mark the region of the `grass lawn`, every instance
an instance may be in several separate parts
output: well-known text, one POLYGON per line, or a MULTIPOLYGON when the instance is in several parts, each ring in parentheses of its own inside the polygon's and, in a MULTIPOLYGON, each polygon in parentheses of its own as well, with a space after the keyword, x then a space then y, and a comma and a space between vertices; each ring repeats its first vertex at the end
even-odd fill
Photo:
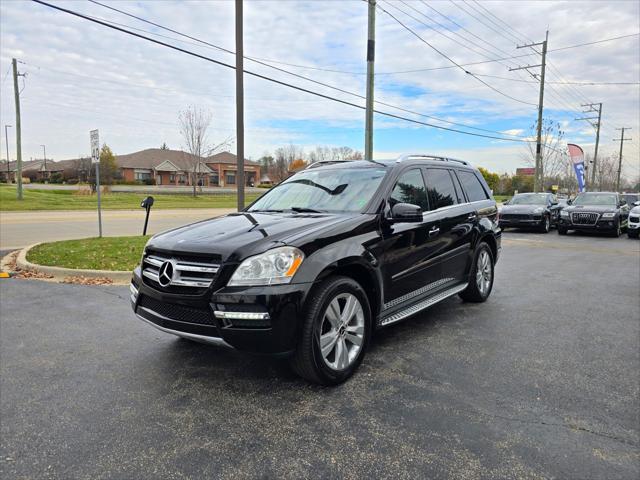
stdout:
POLYGON ((80 269, 115 270, 124 271, 132 270, 139 263, 143 248, 150 236, 132 236, 130 237, 114 237, 92 238, 77 240, 62 241, 42 244, 30 250, 27 256, 27 260, 35 264, 80 269))
POLYGON ((510 198, 512 197, 509 195, 494 195, 494 199, 495 199, 497 203, 501 203, 510 198))
MULTIPOLYGON (((0 211, 56 210, 92 210, 97 208, 97 195, 78 195, 75 191, 65 190, 23 189, 23 201, 16 200, 16 186, 1 185, 0 190, 0 211)), ((237 200, 234 194, 201 194, 194 198, 188 194, 163 194, 154 195, 154 202, 153 209, 196 208, 235 208, 237 200)), ((113 210, 140 209, 140 202, 148 195, 141 193, 115 193, 103 194, 101 198, 103 210, 113 210)), ((253 201, 260 194, 245 193, 245 205, 253 201)))

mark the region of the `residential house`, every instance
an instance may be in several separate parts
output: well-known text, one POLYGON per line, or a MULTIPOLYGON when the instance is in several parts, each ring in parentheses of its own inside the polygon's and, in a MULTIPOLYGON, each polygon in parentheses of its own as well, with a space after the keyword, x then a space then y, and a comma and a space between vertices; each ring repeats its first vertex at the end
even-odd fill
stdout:
MULTIPOLYGON (((235 185, 237 169, 236 156, 228 152, 224 152, 199 160, 189 153, 177 150, 159 149, 154 148, 115 157, 125 181, 136 181, 158 185, 175 186, 192 186, 192 177, 190 173, 195 169, 199 184, 205 186, 220 186, 235 185)), ((245 160, 245 179, 247 185, 256 184, 256 178, 260 178, 260 166, 255 162, 245 160)))
MULTIPOLYGON (((32 181, 41 181, 50 179, 53 174, 57 173, 62 174, 63 170, 59 163, 49 159, 45 160, 36 160, 22 161, 22 178, 28 178, 32 181)), ((3 168, 0 174, 5 181, 8 174, 10 182, 16 182, 17 162, 13 161, 9 162, 8 169, 6 162, 3 164, 3 168)))

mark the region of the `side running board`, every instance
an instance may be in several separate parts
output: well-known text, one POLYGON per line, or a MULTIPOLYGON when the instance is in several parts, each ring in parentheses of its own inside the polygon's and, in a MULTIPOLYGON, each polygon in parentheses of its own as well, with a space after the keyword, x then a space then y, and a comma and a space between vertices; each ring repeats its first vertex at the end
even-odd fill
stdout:
POLYGON ((443 291, 432 297, 410 306, 405 309, 383 318, 380 323, 381 326, 392 324, 411 316, 456 294, 466 289, 469 283, 465 283, 450 288, 443 291))

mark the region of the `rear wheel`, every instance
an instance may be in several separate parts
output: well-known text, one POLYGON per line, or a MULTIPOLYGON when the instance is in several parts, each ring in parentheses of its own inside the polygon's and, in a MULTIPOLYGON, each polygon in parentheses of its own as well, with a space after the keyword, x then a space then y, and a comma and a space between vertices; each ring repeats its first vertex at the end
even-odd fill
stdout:
POLYGON ((492 253, 487 243, 481 242, 478 247, 475 254, 467 288, 458 295, 464 300, 472 302, 484 302, 489 296, 492 290, 494 275, 494 261, 492 253))
POLYGON ((294 371, 304 378, 312 382, 325 385, 333 385, 344 381, 353 374, 363 359, 370 335, 372 319, 367 297, 361 286, 350 277, 331 277, 316 288, 308 300, 301 333, 296 352, 290 361, 294 371))

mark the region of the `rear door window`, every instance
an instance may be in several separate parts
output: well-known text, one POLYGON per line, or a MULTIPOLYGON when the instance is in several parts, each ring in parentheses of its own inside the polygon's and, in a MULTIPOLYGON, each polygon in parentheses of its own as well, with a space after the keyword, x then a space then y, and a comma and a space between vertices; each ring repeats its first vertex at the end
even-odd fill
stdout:
POLYGON ((422 174, 419 169, 412 169, 402 174, 396 183, 390 197, 390 203, 392 207, 398 203, 407 203, 417 205, 421 207, 426 212, 429 208, 426 188, 422 174))
POLYGON ((461 170, 458 170, 457 174, 464 188, 470 202, 485 200, 489 198, 485 190, 477 176, 473 172, 461 170))
POLYGON ((457 194, 452 179, 448 170, 446 169, 434 169, 430 168, 426 170, 427 176, 427 188, 429 195, 430 202, 432 210, 456 204, 457 203, 457 194))

